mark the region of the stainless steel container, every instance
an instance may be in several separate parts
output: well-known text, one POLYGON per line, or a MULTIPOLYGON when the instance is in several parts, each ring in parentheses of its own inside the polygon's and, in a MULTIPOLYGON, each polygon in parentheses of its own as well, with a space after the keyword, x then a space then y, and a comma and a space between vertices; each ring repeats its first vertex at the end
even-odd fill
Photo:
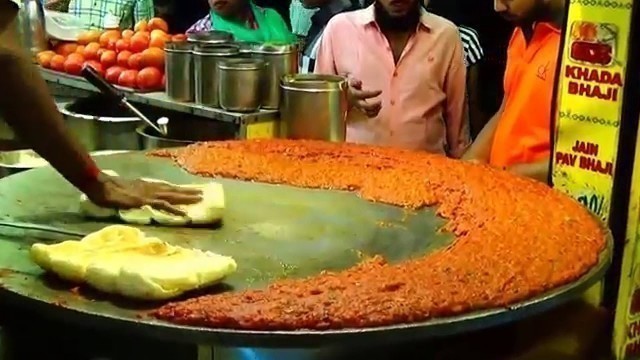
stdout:
POLYGON ((253 112, 259 110, 262 100, 261 91, 263 80, 265 64, 261 59, 242 58, 235 58, 233 59, 223 59, 218 62, 219 95, 220 105, 224 110, 239 112, 253 112))
POLYGON ((156 135, 155 136, 156 132, 147 125, 144 125, 139 127, 136 131, 140 137, 142 144, 143 150, 149 150, 163 148, 179 147, 188 145, 194 143, 195 141, 173 139, 166 137, 160 137, 156 135))
POLYGON ((280 45, 274 44, 261 44, 263 45, 253 47, 251 53, 256 57, 264 60, 266 65, 265 72, 265 80, 263 84, 263 96, 262 107, 268 109, 278 109, 280 101, 280 81, 283 75, 298 74, 298 62, 299 56, 297 44, 284 44, 280 45))
POLYGON ((147 149, 182 146, 199 141, 227 140, 234 139, 237 131, 237 124, 229 122, 206 119, 190 116, 186 114, 182 114, 182 116, 173 116, 168 127, 168 135, 161 137, 149 129, 147 125, 141 124, 136 130, 141 142, 143 148, 147 149))
POLYGON ((186 42, 170 42, 165 45, 165 54, 166 93, 168 97, 176 101, 183 102, 194 102, 194 83, 193 56, 192 54, 193 44, 186 42))
POLYGON ((280 136, 292 139, 304 139, 323 140, 337 142, 344 142, 346 133, 346 118, 348 107, 346 78, 339 76, 308 74, 285 75, 281 80, 282 96, 282 102, 280 108, 281 127, 280 136))
POLYGON ((234 38, 232 34, 228 32, 214 30, 210 31, 191 33, 187 35, 187 41, 193 43, 197 45, 210 44, 219 44, 233 42, 234 38))
POLYGON ((43 51, 48 49, 48 45, 46 37, 43 0, 24 0, 18 14, 19 32, 24 49, 35 56, 38 52, 43 51))
POLYGON ((261 46, 262 45, 261 43, 251 42, 236 42, 235 44, 239 46, 239 49, 240 53, 245 54, 252 54, 255 50, 257 48, 261 46))
POLYGON ((59 103, 58 108, 65 120, 67 126, 81 142, 88 151, 109 150, 138 150, 142 147, 134 130, 140 125, 140 119, 128 116, 125 110, 114 104, 110 103, 100 96, 80 99, 70 103, 59 103))
POLYGON ((213 107, 219 107, 218 85, 217 72, 217 64, 220 59, 231 57, 239 54, 239 46, 230 44, 218 44, 216 45, 211 45, 197 46, 193 53, 194 57, 194 61, 195 101, 198 104, 213 107))

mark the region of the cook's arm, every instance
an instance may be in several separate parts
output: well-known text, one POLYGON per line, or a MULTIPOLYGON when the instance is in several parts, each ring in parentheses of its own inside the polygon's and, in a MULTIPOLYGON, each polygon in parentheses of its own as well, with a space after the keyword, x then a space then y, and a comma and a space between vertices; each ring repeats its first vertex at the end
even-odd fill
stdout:
POLYGON ((484 127, 475 140, 466 152, 463 157, 464 160, 471 160, 485 163, 489 161, 490 154, 493 141, 498 122, 504 110, 505 102, 503 97, 503 102, 498 110, 484 127))
POLYGON ((90 181, 97 177, 98 171, 93 161, 82 147, 66 130, 61 116, 48 91, 47 87, 38 70, 21 46, 17 29, 17 19, 18 7, 8 0, 0 0, 0 78, 2 82, 0 89, 0 115, 14 131, 18 137, 28 144, 43 157, 70 182, 81 190, 90 181))
POLYGON ((444 88, 446 95, 446 106, 445 113, 447 144, 449 145, 448 155, 455 158, 460 158, 464 153, 470 142, 468 109, 466 95, 466 68, 464 62, 464 56, 461 41, 456 30, 453 36, 454 50, 445 80, 444 88))
POLYGON ((507 169, 508 171, 521 176, 531 178, 538 181, 542 182, 547 183, 548 179, 549 165, 550 157, 546 157, 545 159, 533 163, 521 164, 517 164, 512 166, 507 169))

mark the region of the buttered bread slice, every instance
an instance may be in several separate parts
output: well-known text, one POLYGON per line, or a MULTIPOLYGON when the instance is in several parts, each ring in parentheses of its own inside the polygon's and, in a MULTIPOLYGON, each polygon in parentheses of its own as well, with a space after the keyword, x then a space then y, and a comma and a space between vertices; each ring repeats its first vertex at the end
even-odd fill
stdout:
POLYGON ((113 225, 91 234, 79 241, 67 241, 54 245, 34 244, 31 250, 31 256, 34 262, 44 269, 57 274, 61 277, 74 282, 85 283, 103 292, 122 295, 130 298, 148 300, 161 300, 173 298, 188 291, 213 285, 235 271, 237 267, 236 263, 232 258, 205 251, 174 246, 155 238, 147 237, 139 230, 125 225, 113 225))
MULTIPOLYGON (((202 190, 202 200, 195 204, 176 206, 185 212, 185 216, 178 216, 146 206, 136 209, 118 210, 99 207, 91 202, 85 195, 81 195, 80 200, 80 210, 85 216, 93 218, 104 219, 118 217, 123 221, 130 224, 143 225, 148 225, 152 223, 168 226, 204 225, 217 223, 222 219, 225 206, 225 198, 223 188, 221 184, 214 182, 203 184, 177 185, 164 181, 156 179, 144 178, 143 181, 152 182, 158 182, 181 187, 197 189, 202 190)), ((115 172, 106 169, 105 174, 113 176, 118 176, 115 172)))
POLYGON ((78 282, 83 282, 87 268, 97 249, 103 254, 120 252, 128 248, 142 246, 147 243, 143 233, 138 229, 132 227, 120 225, 114 225, 88 235, 80 241, 66 241, 56 244, 51 245, 39 244, 34 244, 31 249, 30 254, 33 261, 45 270, 55 272, 62 278, 69 281, 78 282))

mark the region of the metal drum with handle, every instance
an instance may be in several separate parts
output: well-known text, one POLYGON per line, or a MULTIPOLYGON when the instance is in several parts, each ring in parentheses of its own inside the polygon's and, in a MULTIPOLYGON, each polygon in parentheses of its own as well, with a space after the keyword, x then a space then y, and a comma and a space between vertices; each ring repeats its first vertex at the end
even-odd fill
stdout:
POLYGON ((309 74, 285 75, 281 80, 282 102, 280 107, 281 123, 280 135, 284 137, 294 139, 305 139, 322 140, 336 142, 344 142, 346 134, 346 117, 348 108, 347 91, 348 86, 346 78, 340 76, 309 74))
POLYGON ((23 48, 31 54, 35 56, 38 52, 43 51, 48 49, 48 45, 46 37, 43 0, 23 0, 18 3, 22 3, 18 15, 19 33, 21 37, 23 48))
POLYGON ((165 60, 166 88, 166 93, 168 97, 176 101, 183 102, 194 102, 194 83, 193 56, 192 54, 193 44, 186 42, 170 42, 165 45, 166 62, 165 60))
POLYGON ((218 44, 214 45, 206 45, 196 47, 193 53, 194 57, 195 98, 195 102, 200 105, 215 107, 219 107, 218 83, 217 70, 217 64, 220 59, 231 57, 239 54, 239 46, 230 44, 218 44))
POLYGON ((191 33, 187 35, 187 41, 196 45, 207 45, 228 43, 233 42, 234 38, 231 33, 222 31, 213 30, 211 31, 207 31, 191 33))
POLYGON ((262 98, 261 93, 261 86, 263 82, 263 73, 265 65, 263 61, 259 59, 244 58, 222 59, 218 64, 219 94, 220 106, 225 110, 237 112, 250 112, 257 111, 260 107, 262 98))
POLYGON ((250 51, 253 57, 264 60, 265 64, 265 74, 263 86, 263 96, 262 107, 268 109, 278 109, 280 101, 280 81, 283 75, 298 74, 298 59, 299 57, 297 44, 261 44, 263 45, 253 46, 250 51))

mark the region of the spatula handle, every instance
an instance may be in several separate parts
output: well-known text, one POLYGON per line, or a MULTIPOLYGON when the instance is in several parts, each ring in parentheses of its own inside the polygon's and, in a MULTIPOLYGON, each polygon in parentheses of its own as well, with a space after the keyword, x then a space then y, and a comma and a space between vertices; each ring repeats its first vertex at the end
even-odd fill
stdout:
POLYGON ((106 81, 95 69, 88 65, 84 65, 82 69, 81 74, 86 80, 96 87, 99 91, 105 95, 114 99, 119 102, 124 98, 124 94, 123 94, 117 89, 106 81))

